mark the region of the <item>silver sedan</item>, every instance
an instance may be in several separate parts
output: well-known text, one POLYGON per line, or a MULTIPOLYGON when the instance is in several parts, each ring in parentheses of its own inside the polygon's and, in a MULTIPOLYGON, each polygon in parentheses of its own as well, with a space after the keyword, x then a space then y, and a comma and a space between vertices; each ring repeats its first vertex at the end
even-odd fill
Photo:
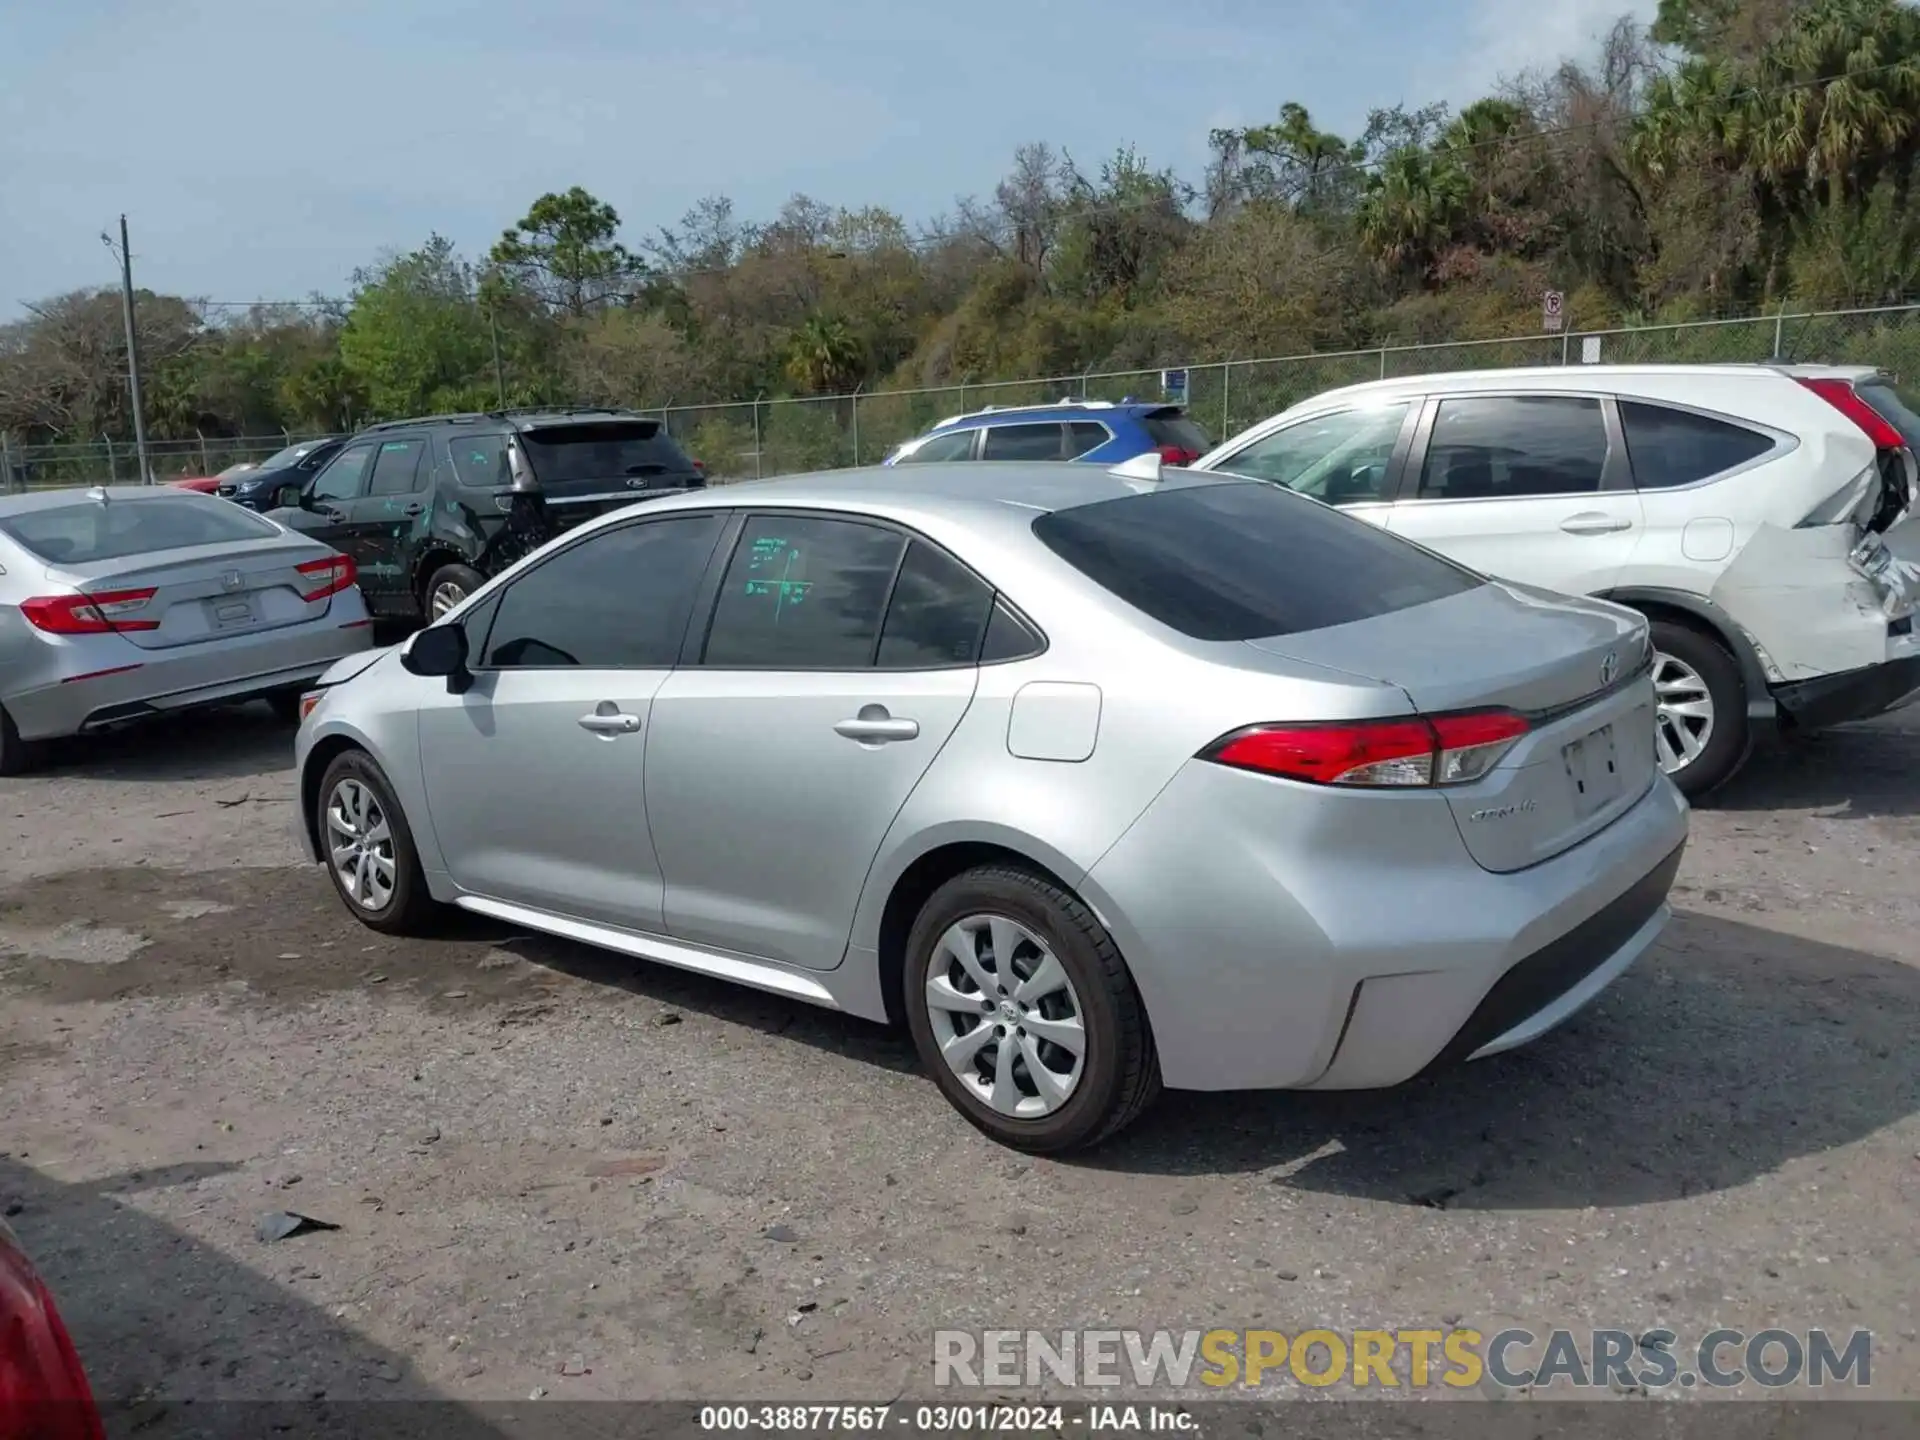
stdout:
POLYGON ((445 905, 910 1028, 927 1069, 967 1119, 1005 1144, 1041 1152, 1089 1145, 1125 1126, 1164 1085, 1194 1089, 1375 1087, 1529 1042, 1579 1010, 1625 970, 1660 932, 1687 829, 1686 805, 1654 763, 1647 622, 1618 606, 1499 584, 1281 487, 1173 469, 1146 479, 1089 466, 1011 464, 870 470, 729 487, 622 511, 547 545, 400 648, 342 663, 313 696, 296 742, 302 839, 356 919, 382 932, 427 927, 445 905))
POLYGON ((40 742, 195 706, 264 696, 293 716, 301 690, 337 660, 370 647, 371 626, 349 557, 221 499, 171 487, 99 487, 0 497, 0 774, 18 773, 32 763, 40 742))

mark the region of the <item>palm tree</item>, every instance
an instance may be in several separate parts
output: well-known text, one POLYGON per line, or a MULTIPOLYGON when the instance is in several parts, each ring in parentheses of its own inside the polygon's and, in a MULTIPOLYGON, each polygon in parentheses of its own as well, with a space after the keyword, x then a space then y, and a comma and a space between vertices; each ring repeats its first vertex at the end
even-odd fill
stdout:
POLYGON ((1405 147, 1389 154, 1371 179, 1359 212, 1359 231, 1363 244, 1375 257, 1396 268, 1425 275, 1440 252, 1452 241, 1465 214, 1470 188, 1466 175, 1449 157, 1439 156, 1418 147, 1405 147))
POLYGON ((835 317, 815 312, 807 318, 790 339, 785 371, 798 388, 813 394, 837 394, 851 390, 859 381, 864 356, 859 340, 844 322, 835 317))

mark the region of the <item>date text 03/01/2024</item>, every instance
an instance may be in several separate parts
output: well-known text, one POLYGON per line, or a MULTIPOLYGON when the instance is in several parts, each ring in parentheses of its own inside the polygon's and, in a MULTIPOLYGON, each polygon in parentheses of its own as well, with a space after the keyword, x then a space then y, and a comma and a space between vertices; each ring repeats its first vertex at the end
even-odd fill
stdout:
POLYGON ((1058 1434, 1070 1429, 1093 1433, 1153 1432, 1170 1433, 1198 1431, 1198 1419, 1181 1407, 1149 1404, 1001 1405, 980 1403, 952 1405, 826 1405, 816 1404, 703 1406, 699 1413, 699 1429, 710 1432, 881 1433, 920 1435, 963 1433, 1058 1434))

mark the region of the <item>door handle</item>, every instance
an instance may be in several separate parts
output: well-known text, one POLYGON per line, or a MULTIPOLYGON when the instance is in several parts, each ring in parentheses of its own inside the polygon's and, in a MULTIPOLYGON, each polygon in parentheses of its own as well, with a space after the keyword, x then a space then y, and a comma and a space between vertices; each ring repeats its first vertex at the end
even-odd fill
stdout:
POLYGON ((593 733, 609 737, 638 732, 641 728, 640 716, 626 713, 603 713, 597 712, 579 717, 577 722, 581 728, 593 733))
POLYGON ((424 507, 420 502, 411 502, 403 507, 402 515, 408 517, 416 517, 423 513, 424 507))
POLYGON ((838 722, 833 727, 837 735, 869 745, 916 739, 920 733, 917 720, 891 717, 886 708, 880 705, 863 706, 856 717, 838 722))
POLYGON ((1602 512, 1583 512, 1569 517, 1560 524, 1564 532, 1577 535, 1597 535, 1622 531, 1632 528, 1632 521, 1628 518, 1608 515, 1602 512))
POLYGON ((319 512, 323 519, 333 523, 343 523, 346 518, 345 512, 334 507, 322 507, 319 512))

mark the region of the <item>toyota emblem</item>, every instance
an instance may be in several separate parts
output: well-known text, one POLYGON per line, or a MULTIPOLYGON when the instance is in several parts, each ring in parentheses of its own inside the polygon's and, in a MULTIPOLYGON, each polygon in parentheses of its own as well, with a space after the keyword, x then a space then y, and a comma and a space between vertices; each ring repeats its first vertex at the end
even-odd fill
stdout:
POLYGON ((1602 686, 1612 685, 1618 673, 1618 651, 1609 651, 1601 663, 1600 672, 1600 682, 1602 686))

